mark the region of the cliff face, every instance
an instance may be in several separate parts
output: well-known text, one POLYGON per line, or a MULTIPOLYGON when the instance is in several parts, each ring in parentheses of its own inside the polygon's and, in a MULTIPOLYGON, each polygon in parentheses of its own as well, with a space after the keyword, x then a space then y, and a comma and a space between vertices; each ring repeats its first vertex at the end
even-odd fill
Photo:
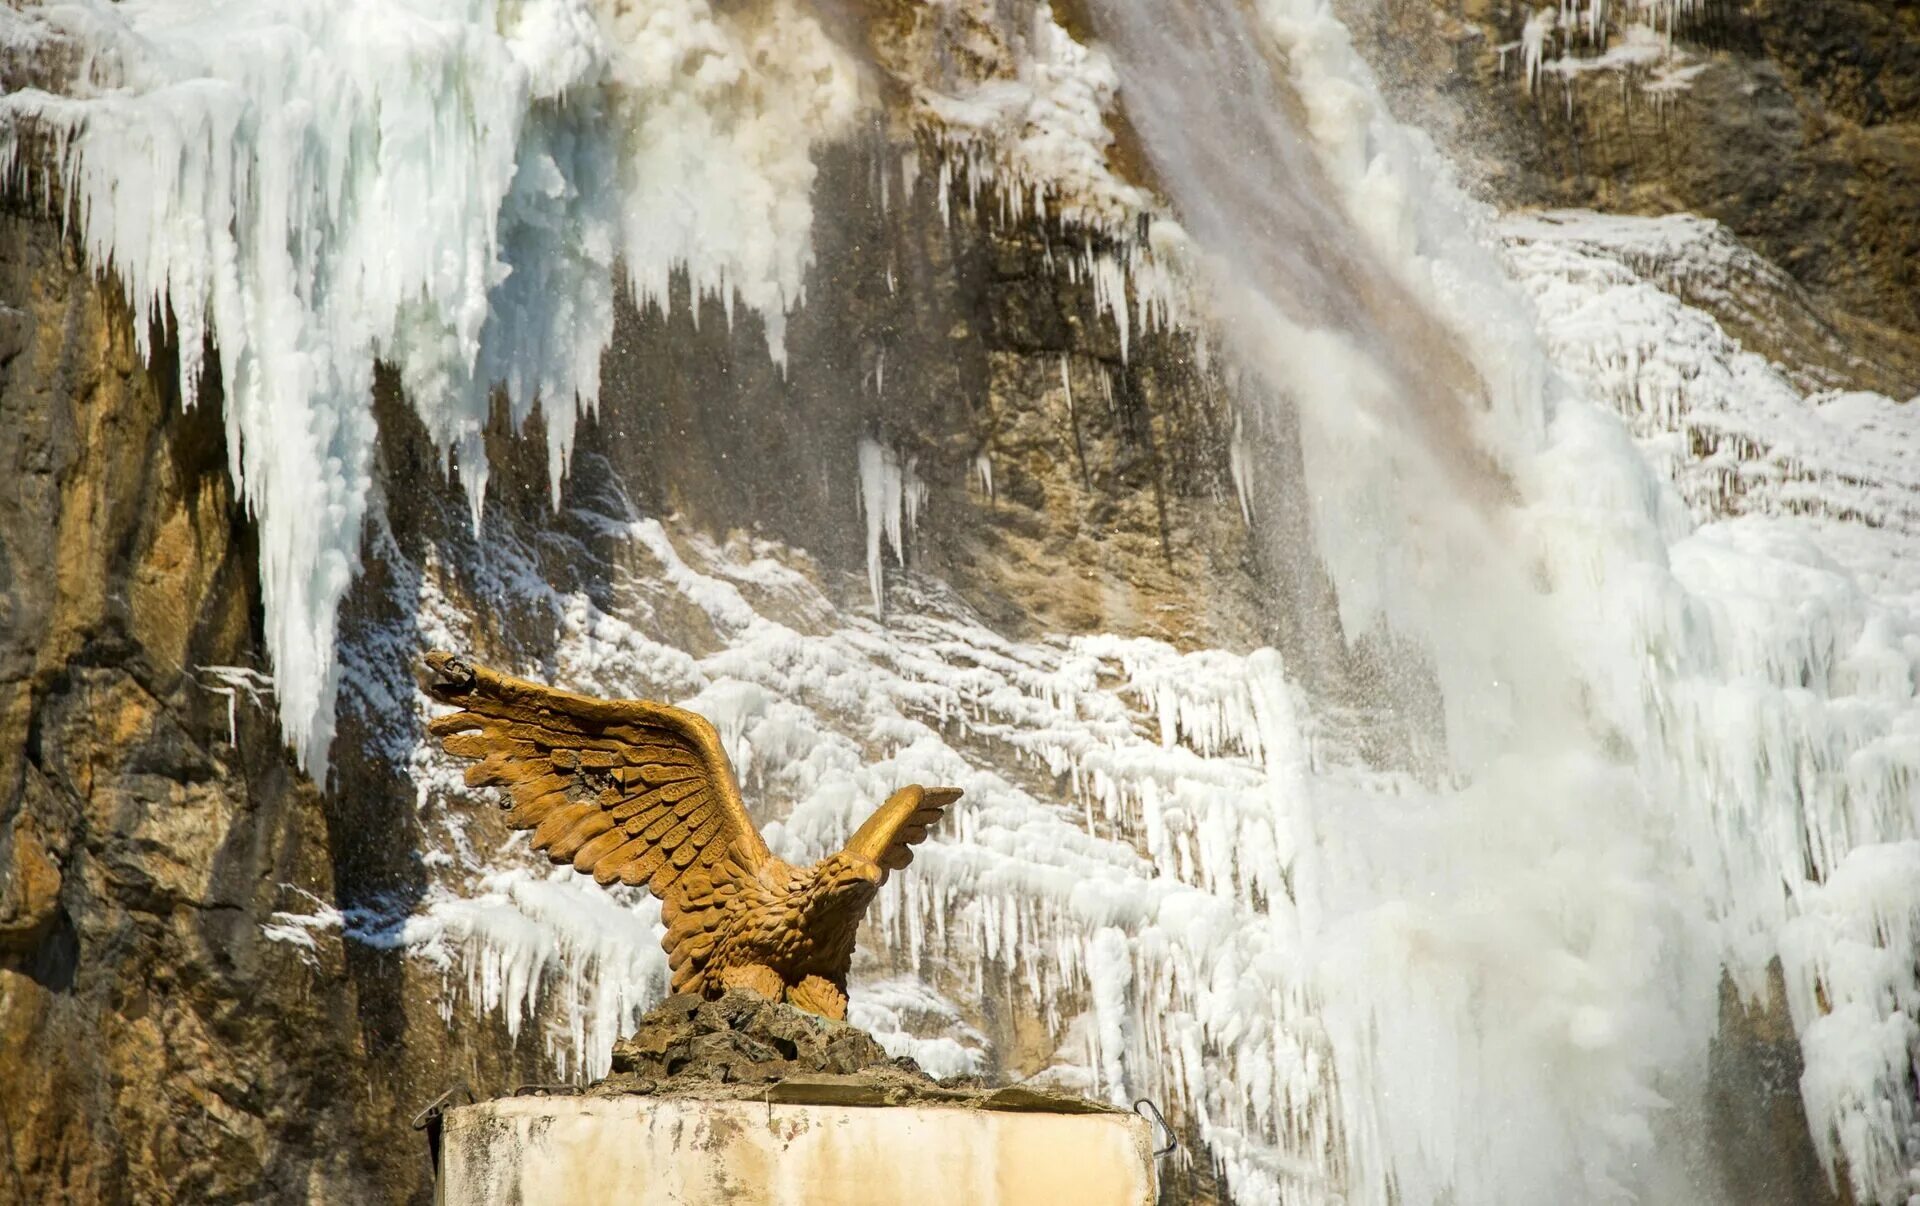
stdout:
MULTIPOLYGON (((933 191, 883 207, 873 183, 913 148, 879 143, 836 151, 825 166, 817 272, 789 333, 790 369, 770 363, 757 324, 677 300, 669 315, 621 304, 600 419, 585 432, 559 513, 549 503, 540 438, 493 438, 495 473, 480 542, 471 534, 465 497, 388 381, 381 406, 380 520, 344 620, 350 676, 329 786, 298 774, 278 741, 261 635, 253 525, 232 499, 216 381, 192 411, 170 394, 170 363, 142 364, 114 285, 91 274, 40 210, 15 204, 0 235, 0 412, 14 459, 0 491, 5 706, 0 721, 0 1132, 9 1147, 0 1200, 400 1200, 425 1197, 425 1147, 406 1119, 456 1080, 490 1093, 555 1077, 537 1032, 509 1035, 498 1017, 443 1016, 453 990, 439 970, 377 942, 303 933, 291 943, 275 913, 402 916, 430 887, 406 751, 415 737, 407 658, 421 565, 434 561, 475 616, 483 654, 537 664, 555 639, 551 616, 488 595, 488 548, 527 548, 554 587, 602 593, 619 569, 605 537, 574 508, 622 506, 721 538, 734 531, 808 550, 828 594, 857 604, 870 590, 855 448, 864 437, 913 467, 928 492, 908 554, 1006 632, 1127 631, 1239 648, 1285 636, 1254 621, 1257 567, 1226 466, 1227 421, 1185 337, 1135 334, 1128 357, 1090 288, 1047 263, 1089 237, 1038 221, 999 223, 986 203, 945 220, 933 191)), ((1010 1051, 1027 1022, 1002 1015, 997 1024, 1010 1051)))
MULTIPOLYGON (((1076 257, 1111 248, 1110 236, 1015 211, 990 185, 970 208, 932 183, 938 154, 897 123, 823 156, 807 302, 791 316, 786 368, 772 363, 756 319, 677 292, 667 313, 620 304, 598 419, 586 425, 556 512, 539 435, 489 434, 494 476, 481 529, 390 376, 381 380, 375 516, 342 627, 347 679, 330 783, 312 784, 282 751, 266 678, 255 528, 233 498, 216 381, 192 411, 172 395, 171 349, 141 364, 126 308, 39 208, 13 201, 0 217, 0 424, 12 471, 0 479, 0 1146, 0 1200, 425 1200, 425 1143, 406 1125, 415 1110, 458 1081, 487 1094, 556 1078, 550 1015, 515 1031, 508 1014, 467 1009, 460 975, 403 951, 394 928, 462 870, 448 867, 430 829, 455 812, 475 847, 507 845, 497 818, 420 791, 408 659, 423 646, 422 599, 443 591, 478 656, 534 667, 552 664, 559 618, 501 584, 520 571, 609 608, 637 571, 605 519, 657 518, 676 536, 796 556, 822 597, 849 610, 868 605, 876 556, 889 586, 925 593, 1011 637, 1102 632, 1240 652, 1268 643, 1333 695, 1359 699, 1373 672, 1338 634, 1325 577, 1292 539, 1250 540, 1242 505, 1276 526, 1305 523, 1296 466, 1281 463, 1243 500, 1226 389, 1189 335, 1132 329, 1128 346, 1076 257), (860 449, 926 491, 899 555, 869 530, 860 449), (904 187, 906 162, 926 165, 917 193, 904 187)), ((1920 244, 1904 208, 1918 194, 1913 13, 1895 4, 1767 5, 1702 19, 1680 41, 1704 66, 1683 92, 1658 99, 1604 71, 1546 77, 1530 92, 1516 65, 1525 7, 1407 3, 1358 13, 1355 29, 1416 121, 1445 118, 1504 203, 1696 210, 1720 218, 1793 272, 1701 296, 1727 323, 1828 384, 1920 389, 1920 244)), ((1753 1012, 1729 994, 1716 1056, 1718 1127, 1738 1186, 1814 1201, 1824 1182, 1808 1151, 1784 1006, 1753 1012), (1739 1146, 1760 1113, 1779 1138, 1759 1152, 1739 1146)), ((938 960, 887 950, 885 966, 948 987, 999 1071, 1038 1072, 1065 1039, 1005 972, 969 983, 938 960)), ((716 641, 703 618, 665 605, 635 622, 673 647, 702 653, 716 641)), ((1004 773, 1068 799, 1066 774, 1006 758, 1004 773)), ((1176 1200, 1218 1193, 1204 1159, 1172 1179, 1176 1200)), ((910 20, 903 5, 867 5, 883 31, 910 20)), ((1144 175, 1123 134, 1114 159, 1144 175)))
POLYGON ((125 309, 74 260, 52 221, 12 208, 0 220, 0 420, 7 432, 9 466, 0 494, 0 574, 5 580, 0 656, 6 698, 0 746, 0 910, 0 1126, 9 1165, 0 1192, 15 1201, 217 1199, 361 1185, 346 1133, 355 1066, 351 992, 260 931, 286 883, 331 891, 323 795, 289 769, 260 710, 243 701, 229 713, 232 685, 207 667, 257 665, 256 568, 248 525, 232 504, 217 408, 183 411, 135 352, 125 309))

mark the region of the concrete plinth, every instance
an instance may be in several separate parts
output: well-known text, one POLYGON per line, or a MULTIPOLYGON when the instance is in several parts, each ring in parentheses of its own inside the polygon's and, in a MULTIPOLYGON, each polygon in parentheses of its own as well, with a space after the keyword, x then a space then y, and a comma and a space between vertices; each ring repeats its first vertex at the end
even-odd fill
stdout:
POLYGON ((439 1199, 445 1206, 594 1206, 602 1204, 701 1206, 705 1204, 897 1206, 1152 1206, 1156 1193, 1150 1126, 1133 1114, 1012 1112, 938 1105, 861 1106, 627 1097, 506 1098, 451 1110, 445 1117, 439 1199))

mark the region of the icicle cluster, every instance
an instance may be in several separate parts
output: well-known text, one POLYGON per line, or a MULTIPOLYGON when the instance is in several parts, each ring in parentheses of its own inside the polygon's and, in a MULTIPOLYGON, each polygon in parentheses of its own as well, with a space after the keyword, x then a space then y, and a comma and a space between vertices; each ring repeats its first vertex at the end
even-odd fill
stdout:
POLYGON ((504 385, 516 426, 542 402, 556 498, 578 414, 597 402, 600 357, 612 330, 612 266, 622 259, 641 301, 665 305, 670 272, 685 268, 697 293, 740 299, 762 315, 777 359, 785 310, 799 301, 808 255, 813 144, 848 127, 858 103, 851 64, 795 1, 776 0, 748 17, 696 0, 420 0, 279 0, 236 6, 193 0, 83 1, 29 10, 8 22, 82 47, 86 68, 63 96, 27 89, 0 97, 0 175, 16 172, 23 137, 50 139, 53 172, 94 266, 117 276, 134 308, 141 351, 162 330, 178 344, 180 394, 192 405, 204 382, 203 347, 216 347, 233 478, 259 524, 265 616, 284 732, 304 764, 323 771, 334 720, 336 608, 358 569, 373 442, 372 381, 375 358, 391 361, 432 438, 458 462, 477 515, 487 478, 482 434, 495 386, 504 385))
MULTIPOLYGON (((1060 1041, 1046 1078, 1124 1101, 1148 1092, 1233 1150, 1285 1149, 1305 1162, 1332 1131, 1329 1065, 1299 964, 1288 877, 1303 833, 1291 792, 1315 755, 1338 757, 1342 745, 1303 734, 1278 656, 1182 655, 1160 642, 1097 637, 1030 645, 1011 643, 903 582, 893 588, 900 610, 887 624, 837 610, 776 545, 720 546, 649 520, 609 527, 627 535, 618 595, 606 611, 583 595, 546 593, 536 577, 496 565, 498 590, 555 614, 564 636, 552 659, 555 680, 591 693, 673 699, 715 719, 777 854, 805 862, 835 849, 891 788, 910 781, 957 783, 966 802, 876 905, 869 962, 856 967, 854 1013, 890 1046, 947 1072, 980 1072, 996 1057, 956 1003, 977 1004, 1004 982, 1019 996, 1006 1007, 1043 1020, 1060 1041), (619 617, 690 613, 698 631, 654 633, 619 617), (773 618, 787 613, 832 621, 811 636, 773 618), (680 650, 698 643, 716 651, 695 659, 680 650)), ((457 806, 431 809, 436 861, 459 877, 398 931, 402 940, 442 963, 467 1000, 522 1025, 541 996, 561 1065, 589 1073, 603 1067, 613 1032, 631 1021, 634 995, 663 991, 652 968, 660 930, 651 904, 617 925, 597 906, 580 918, 566 912, 599 888, 535 874, 521 858, 472 851, 457 806)), ((466 797, 454 766, 422 747, 417 772, 434 803, 466 797)), ((469 622, 429 588, 421 624, 437 631, 469 622)))
POLYGON ((1567 91, 1566 102, 1571 107, 1573 82, 1583 76, 1602 72, 1632 80, 1641 91, 1657 99, 1686 90, 1709 65, 1675 45, 1680 26, 1699 8, 1699 0, 1563 0, 1561 4, 1539 6, 1526 18, 1519 40, 1497 47, 1504 71, 1508 54, 1519 52, 1523 80, 1529 93, 1536 92, 1549 74, 1559 77, 1567 91), (1560 52, 1549 58, 1551 48, 1560 52))
MULTIPOLYGON (((885 64, 911 89, 916 123, 938 156, 936 193, 943 217, 949 220, 956 197, 977 208, 982 189, 991 189, 1000 222, 1013 223, 1037 216, 1061 223, 1070 241, 1049 251, 1072 280, 1091 283, 1097 308, 1115 322, 1124 360, 1136 334, 1186 325, 1198 304, 1187 279, 1187 249, 1179 228, 1143 190, 1115 171, 1108 115, 1115 111, 1118 81, 1106 54, 1069 36, 1045 0, 961 0, 917 10, 915 34, 887 52, 906 61, 885 64), (969 72, 952 69, 958 60, 974 64, 969 72)), ((921 168, 914 154, 902 162, 903 191, 909 198, 921 168)))

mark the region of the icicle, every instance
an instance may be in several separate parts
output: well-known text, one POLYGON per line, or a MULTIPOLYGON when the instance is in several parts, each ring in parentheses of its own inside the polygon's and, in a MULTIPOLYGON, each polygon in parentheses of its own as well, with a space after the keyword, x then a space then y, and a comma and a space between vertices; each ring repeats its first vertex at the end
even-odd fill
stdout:
POLYGON ((1557 11, 1550 7, 1542 7, 1535 11, 1528 19, 1523 28, 1521 40, 1523 70, 1528 91, 1532 94, 1537 88, 1542 77, 1546 40, 1560 21, 1557 11))
POLYGON ((903 459, 893 450, 865 437, 858 445, 859 495, 866 521, 869 582, 876 612, 884 611, 884 576, 883 543, 892 550, 898 563, 905 565, 907 540, 917 523, 918 510, 927 490, 916 474, 914 458, 903 459))
POLYGON ((1233 427, 1229 442, 1229 469, 1243 521, 1250 527, 1253 521, 1251 501, 1248 457, 1242 416, 1236 411, 1233 420, 1233 427))
POLYGON ((973 461, 974 474, 981 490, 987 497, 990 502, 996 498, 995 492, 992 461, 988 451, 983 447, 976 455, 973 461))

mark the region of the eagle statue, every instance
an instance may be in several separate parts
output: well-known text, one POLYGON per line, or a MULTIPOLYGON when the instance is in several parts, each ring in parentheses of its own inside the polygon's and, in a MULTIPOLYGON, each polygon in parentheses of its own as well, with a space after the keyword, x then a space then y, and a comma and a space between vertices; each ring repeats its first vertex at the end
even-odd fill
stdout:
POLYGON ((590 698, 501 674, 447 652, 428 653, 420 679, 429 696, 460 709, 428 723, 450 754, 478 761, 465 772, 468 785, 506 788, 511 827, 532 830, 533 848, 606 884, 644 885, 661 901, 673 991, 712 997, 737 986, 833 1019, 845 1019, 847 980, 858 924, 889 872, 909 865, 914 847, 962 793, 957 788, 908 786, 897 791, 854 833, 845 848, 803 869, 773 856, 745 809, 733 770, 714 727, 700 715, 654 702, 590 698))

